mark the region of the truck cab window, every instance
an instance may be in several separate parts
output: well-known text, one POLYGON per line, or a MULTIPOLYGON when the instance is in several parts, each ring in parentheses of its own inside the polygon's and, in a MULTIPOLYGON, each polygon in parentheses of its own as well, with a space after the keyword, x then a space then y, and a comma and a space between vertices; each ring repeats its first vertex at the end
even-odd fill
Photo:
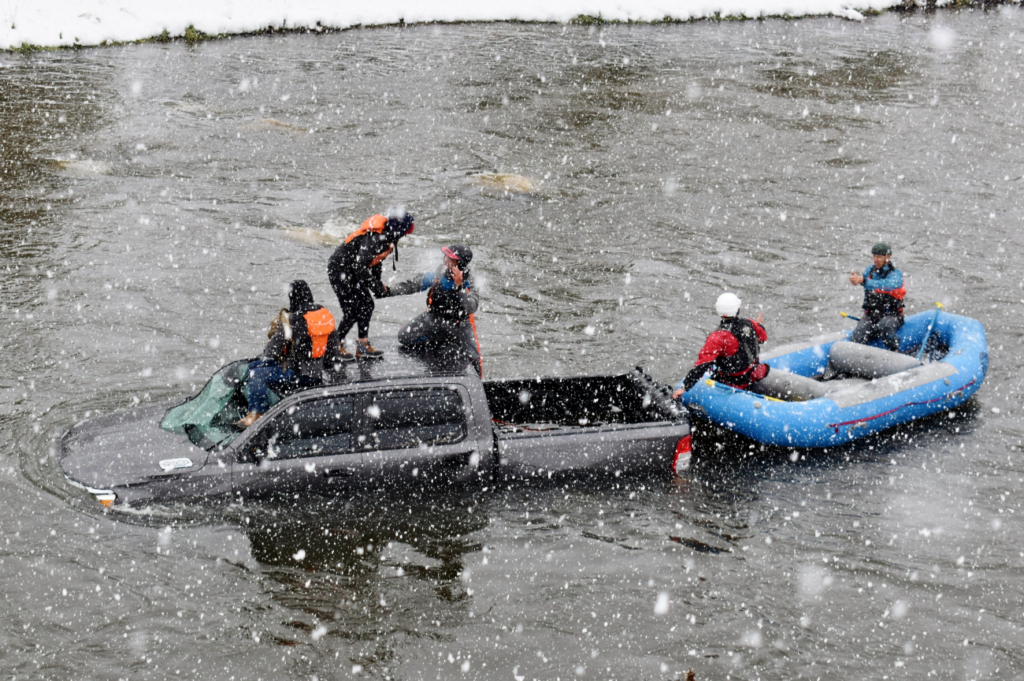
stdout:
POLYGON ((463 401, 458 391, 453 389, 424 389, 385 392, 374 394, 365 410, 365 419, 368 433, 361 439, 363 450, 396 449, 454 444, 463 440, 467 434, 466 417, 463 407, 463 401))
POLYGON ((288 459, 342 454, 352 451, 353 403, 351 397, 330 397, 301 402, 280 413, 257 437, 254 443, 256 457, 268 457, 276 459, 288 459))

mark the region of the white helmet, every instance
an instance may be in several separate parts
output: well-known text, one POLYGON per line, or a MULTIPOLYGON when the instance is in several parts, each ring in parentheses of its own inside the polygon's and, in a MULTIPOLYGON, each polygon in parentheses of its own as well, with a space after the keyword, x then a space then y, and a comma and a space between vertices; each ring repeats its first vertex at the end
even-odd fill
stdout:
POLYGON ((718 298, 716 304, 716 310, 719 315, 725 317, 731 317, 737 315, 740 309, 741 301, 734 293, 723 293, 718 298))

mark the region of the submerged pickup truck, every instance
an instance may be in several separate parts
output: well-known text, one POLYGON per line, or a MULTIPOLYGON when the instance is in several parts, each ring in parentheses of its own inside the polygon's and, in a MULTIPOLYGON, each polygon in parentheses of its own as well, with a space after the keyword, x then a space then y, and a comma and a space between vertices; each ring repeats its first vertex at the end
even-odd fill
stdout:
POLYGON ((439 487, 473 479, 550 477, 558 473, 579 472, 618 475, 650 471, 678 472, 690 464, 690 430, 684 409, 671 399, 670 390, 637 368, 623 375, 483 381, 462 362, 434 362, 390 347, 383 360, 349 363, 324 374, 324 384, 280 395, 269 411, 248 429, 239 432, 233 424, 247 412, 247 359, 221 367, 198 394, 177 405, 157 404, 106 415, 76 425, 60 439, 60 467, 71 483, 90 492, 102 505, 117 507, 226 495, 244 498, 314 494, 342 495, 369 488, 395 490, 407 485, 439 487))

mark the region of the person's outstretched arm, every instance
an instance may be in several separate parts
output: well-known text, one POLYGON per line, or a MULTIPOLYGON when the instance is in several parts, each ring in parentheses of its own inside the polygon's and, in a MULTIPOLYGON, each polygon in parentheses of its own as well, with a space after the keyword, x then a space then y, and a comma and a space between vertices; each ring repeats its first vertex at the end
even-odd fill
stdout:
POLYGON ((388 294, 390 296, 408 295, 424 291, 432 286, 434 279, 434 271, 428 271, 420 277, 416 277, 408 280, 387 286, 388 294))

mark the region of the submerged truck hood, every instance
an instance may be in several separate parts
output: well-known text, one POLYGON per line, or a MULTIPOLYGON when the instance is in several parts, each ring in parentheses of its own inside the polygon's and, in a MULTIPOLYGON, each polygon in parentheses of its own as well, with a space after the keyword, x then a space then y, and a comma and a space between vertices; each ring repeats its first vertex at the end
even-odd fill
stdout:
POLYGON ((105 489, 141 483, 167 476, 192 472, 201 468, 207 461, 208 453, 190 442, 187 436, 176 434, 160 429, 159 424, 166 411, 174 403, 163 403, 114 413, 83 422, 75 426, 62 437, 60 467, 69 479, 86 487, 105 489))

